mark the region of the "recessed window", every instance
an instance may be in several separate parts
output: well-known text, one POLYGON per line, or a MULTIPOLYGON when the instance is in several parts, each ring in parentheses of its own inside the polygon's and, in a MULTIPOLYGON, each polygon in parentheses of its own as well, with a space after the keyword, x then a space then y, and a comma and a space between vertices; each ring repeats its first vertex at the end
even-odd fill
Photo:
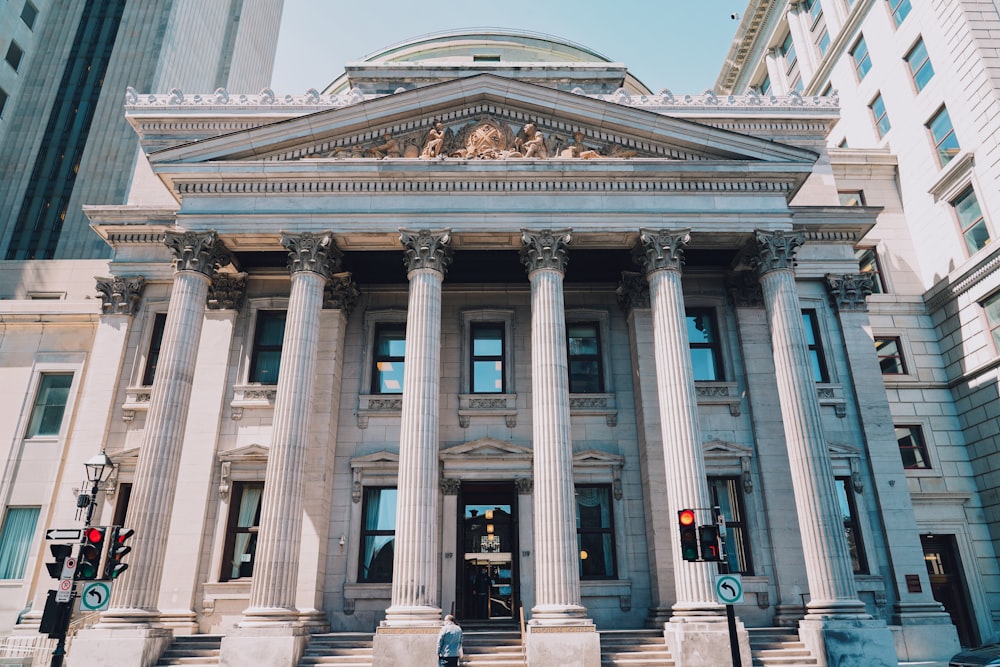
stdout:
POLYGON ((959 143, 946 107, 942 107, 928 123, 927 126, 933 141, 938 162, 942 167, 948 164, 960 151, 959 143))
POLYGON ((9 98, 8 93, 0 86, 0 117, 2 117, 4 112, 5 107, 9 98))
POLYGON ((994 345, 997 351, 1000 352, 1000 293, 997 293, 985 300, 982 304, 994 345))
POLYGON ((839 191, 838 194, 839 203, 843 206, 866 206, 863 191, 859 190, 850 190, 848 191, 839 191))
POLYGON ((738 477, 708 477, 708 483, 713 505, 719 507, 726 522, 725 549, 730 572, 746 575, 753 575, 753 570, 749 540, 749 533, 746 526, 742 479, 738 477))
POLYGON ((772 85, 771 80, 769 75, 765 75, 764 79, 762 81, 758 87, 759 94, 764 95, 769 95, 772 89, 772 85))
POLYGON ((822 30, 816 43, 821 55, 825 55, 829 47, 830 43, 830 39, 828 30, 824 27, 822 30))
POLYGON ((785 61, 786 68, 786 72, 790 72, 797 61, 797 56, 793 39, 789 32, 784 39, 779 50, 785 61))
POLYGON ((394 540, 396 520, 397 492, 396 488, 370 487, 364 490, 362 513, 362 525, 360 545, 358 583, 391 583, 394 557, 394 540))
POLYGON ((867 73, 871 68, 871 62, 870 55, 863 35, 855 44, 850 53, 854 63, 854 67, 859 80, 862 80, 867 73))
POLYGON ((887 291, 883 278, 877 251, 874 247, 869 247, 865 248, 856 248, 855 255, 858 261, 859 271, 869 275, 872 280, 872 292, 877 294, 886 293, 887 291))
POLYGON ((21 13, 21 19, 29 29, 33 29, 38 15, 38 10, 30 0, 26 0, 21 13))
POLYGON ((611 492, 610 486, 606 485, 584 486, 575 487, 576 509, 576 523, 578 539, 580 571, 581 579, 609 579, 616 577, 616 566, 614 532, 611 492))
POLYGON ((989 232, 974 190, 970 185, 957 199, 952 202, 967 249, 970 255, 985 247, 990 241, 989 232))
POLYGON ((12 67, 15 72, 19 69, 24 53, 23 49, 14 41, 12 39, 5 57, 8 64, 12 67))
POLYGON ((470 327, 471 337, 471 393, 503 393, 505 389, 505 361, 504 354, 505 350, 504 329, 504 322, 473 322, 470 327))
POLYGON ((880 92, 872 101, 869 106, 879 138, 884 138, 891 128, 891 124, 888 117, 886 107, 880 92))
POLYGON ((806 0, 806 9, 810 14, 813 25, 822 15, 822 5, 820 0, 806 0))
POLYGON ((904 469, 927 469, 931 468, 928 452, 921 427, 917 425, 896 425, 895 431, 904 469))
POLYGON ((154 378, 161 347, 164 328, 166 320, 166 313, 155 313, 148 351, 146 358, 142 381, 142 386, 151 386, 154 378))
POLYGON ((920 38, 917 42, 904 58, 910 70, 913 82, 918 92, 923 90, 934 74, 934 70, 928 55, 924 41, 920 38))
POLYGON ((882 375, 903 375, 907 374, 906 366, 902 351, 901 340, 899 337, 890 337, 876 336, 874 340, 880 368, 882 375))
POLYGON ((286 311, 273 310, 269 311, 262 310, 258 312, 253 348, 250 365, 249 382, 272 385, 277 384, 279 375, 282 347, 286 317, 286 311))
POLYGON ((223 561, 223 569, 219 581, 227 581, 251 577, 253 573, 255 552, 257 544, 264 482, 234 482, 232 488, 223 561))
POLYGON ((26 435, 29 438, 39 436, 57 436, 60 432, 73 378, 73 373, 42 373, 26 435))
POLYGON ((599 323, 594 321, 588 322, 567 322, 568 349, 569 389, 571 393, 602 393, 604 389, 603 372, 601 354, 601 344, 599 323))
POLYGON ((695 381, 716 381, 725 379, 721 356, 721 348, 713 309, 703 308, 687 308, 686 312, 687 330, 695 381))
POLYGON ((8 507, 0 531, 0 580, 18 580, 23 578, 35 531, 40 507, 8 507))
POLYGON ((843 521, 844 532, 852 562, 852 566, 854 574, 865 574, 869 572, 865 555, 852 482, 849 477, 838 477, 834 479, 843 521))
POLYGON ((496 54, 482 54, 478 55, 473 55, 473 62, 501 62, 501 56, 496 54))
POLYGON ((910 12, 911 8, 910 0, 887 0, 889 7, 890 13, 896 26, 900 26, 910 12))
POLYGON ((808 352, 815 382, 820 383, 824 383, 829 381, 826 364, 823 352, 816 312, 816 310, 802 310, 802 316, 808 348, 808 352))
POLYGON ((401 394, 403 390, 405 347, 405 323, 381 323, 376 326, 372 362, 372 394, 401 394))

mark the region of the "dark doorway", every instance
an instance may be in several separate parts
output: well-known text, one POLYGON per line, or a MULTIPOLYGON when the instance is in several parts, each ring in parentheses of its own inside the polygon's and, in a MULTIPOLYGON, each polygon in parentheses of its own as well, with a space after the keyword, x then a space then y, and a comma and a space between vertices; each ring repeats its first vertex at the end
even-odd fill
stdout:
POLYGON ((951 617, 953 623, 957 629, 960 641, 963 647, 972 647, 979 645, 979 633, 972 619, 971 609, 967 588, 962 576, 961 562, 957 549, 954 535, 921 535, 921 541, 934 599, 942 604, 951 617))
POLYGON ((513 483, 463 483, 459 500, 458 542, 461 550, 459 565, 457 593, 459 604, 459 616, 464 620, 510 620, 516 616, 519 599, 517 568, 517 495, 513 483))

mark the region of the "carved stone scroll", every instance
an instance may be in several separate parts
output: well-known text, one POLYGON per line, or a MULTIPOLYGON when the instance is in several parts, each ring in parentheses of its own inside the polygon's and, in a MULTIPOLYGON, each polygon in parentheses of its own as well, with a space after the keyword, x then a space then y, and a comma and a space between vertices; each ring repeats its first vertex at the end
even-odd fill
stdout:
POLYGON ((832 296, 839 311, 867 312, 867 305, 866 298, 873 292, 873 279, 870 273, 861 273, 849 274, 827 274, 826 278, 832 296))
POLYGON ((328 231, 317 234, 306 233, 296 234, 282 233, 281 240, 282 245, 288 250, 288 267, 290 273, 305 271, 314 272, 328 279, 339 267, 342 254, 333 242, 332 233, 328 231))
POLYGON ((804 243, 804 236, 800 233, 786 234, 782 231, 769 232, 762 230, 755 230, 755 239, 757 246, 757 254, 751 257, 751 262, 757 272, 761 276, 771 271, 783 269, 794 269, 795 264, 794 257, 796 249, 804 243))
POLYGON ((568 263, 567 247, 572 240, 571 229, 551 230, 534 230, 522 229, 522 247, 520 253, 521 260, 527 269, 529 274, 533 271, 546 268, 564 272, 568 263))
POLYGON ((176 258, 176 270, 181 271, 196 271, 208 276, 218 267, 226 266, 233 261, 230 253, 219 239, 215 230, 201 233, 193 232, 178 232, 166 231, 164 242, 173 252, 176 258))
POLYGON ((140 275, 130 276, 96 277, 96 287, 102 301, 102 312, 106 314, 115 314, 134 315, 138 308, 145 281, 144 277, 140 275))
POLYGON ((444 274, 453 259, 453 252, 450 246, 450 229, 434 230, 422 230, 416 231, 400 229, 400 239, 404 247, 405 256, 404 261, 408 272, 424 268, 429 268, 444 274))
POLYGON ((684 248, 690 241, 690 230, 662 230, 640 229, 639 234, 640 242, 633 251, 633 256, 636 262, 640 264, 647 275, 658 270, 664 270, 681 271, 684 263, 684 248))

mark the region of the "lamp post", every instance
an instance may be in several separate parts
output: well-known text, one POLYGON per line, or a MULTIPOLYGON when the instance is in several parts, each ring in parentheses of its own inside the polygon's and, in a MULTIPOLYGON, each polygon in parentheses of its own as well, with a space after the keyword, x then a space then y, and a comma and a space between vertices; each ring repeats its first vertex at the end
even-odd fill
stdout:
POLYGON ((85 523, 85 527, 89 527, 91 523, 93 512, 96 505, 96 496, 99 490, 100 485, 105 481, 105 470, 109 475, 114 465, 102 448, 101 452, 90 459, 84 465, 87 472, 87 480, 91 483, 91 487, 85 523))

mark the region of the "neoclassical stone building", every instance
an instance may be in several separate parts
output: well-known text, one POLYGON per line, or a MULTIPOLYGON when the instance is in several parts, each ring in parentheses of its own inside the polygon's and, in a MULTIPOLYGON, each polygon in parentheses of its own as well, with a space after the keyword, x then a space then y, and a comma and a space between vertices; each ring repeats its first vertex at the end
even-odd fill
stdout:
POLYGON ((71 523, 78 464, 103 448, 118 466, 100 499, 99 521, 136 529, 129 571, 114 583, 111 606, 74 638, 69 665, 152 665, 174 635, 221 634, 220 665, 293 665, 325 632, 373 632, 375 665, 431 664, 442 613, 485 628, 523 620, 526 664, 598 666, 606 630, 656 629, 678 666, 728 660, 726 612, 713 591, 717 565, 681 559, 676 511, 694 507, 702 524, 723 512, 728 566, 742 575, 745 596, 735 609, 745 665, 758 628, 785 627, 820 661, 864 660, 864 665, 947 658, 960 647, 953 622, 933 594, 866 307, 872 277, 860 271, 854 248, 885 216, 883 208, 835 205, 841 173, 891 193, 892 174, 831 159, 824 142, 838 115, 836 98, 682 96, 648 90, 620 65, 573 43, 533 34, 485 32, 440 35, 393 47, 349 67, 341 81, 302 97, 175 91, 167 97, 129 91, 125 112, 144 150, 129 205, 84 208, 96 233, 114 250, 111 263, 7 263, 1 356, 5 391, 22 397, 10 422, 12 494, 43 509, 25 557, 26 591, 37 603, 18 628, 30 632, 47 589, 41 528, 71 523), (66 303, 22 302, 32 281, 65 285, 66 303), (24 472, 40 446, 59 462, 24 472), (81 275, 98 271, 99 302, 81 275))

